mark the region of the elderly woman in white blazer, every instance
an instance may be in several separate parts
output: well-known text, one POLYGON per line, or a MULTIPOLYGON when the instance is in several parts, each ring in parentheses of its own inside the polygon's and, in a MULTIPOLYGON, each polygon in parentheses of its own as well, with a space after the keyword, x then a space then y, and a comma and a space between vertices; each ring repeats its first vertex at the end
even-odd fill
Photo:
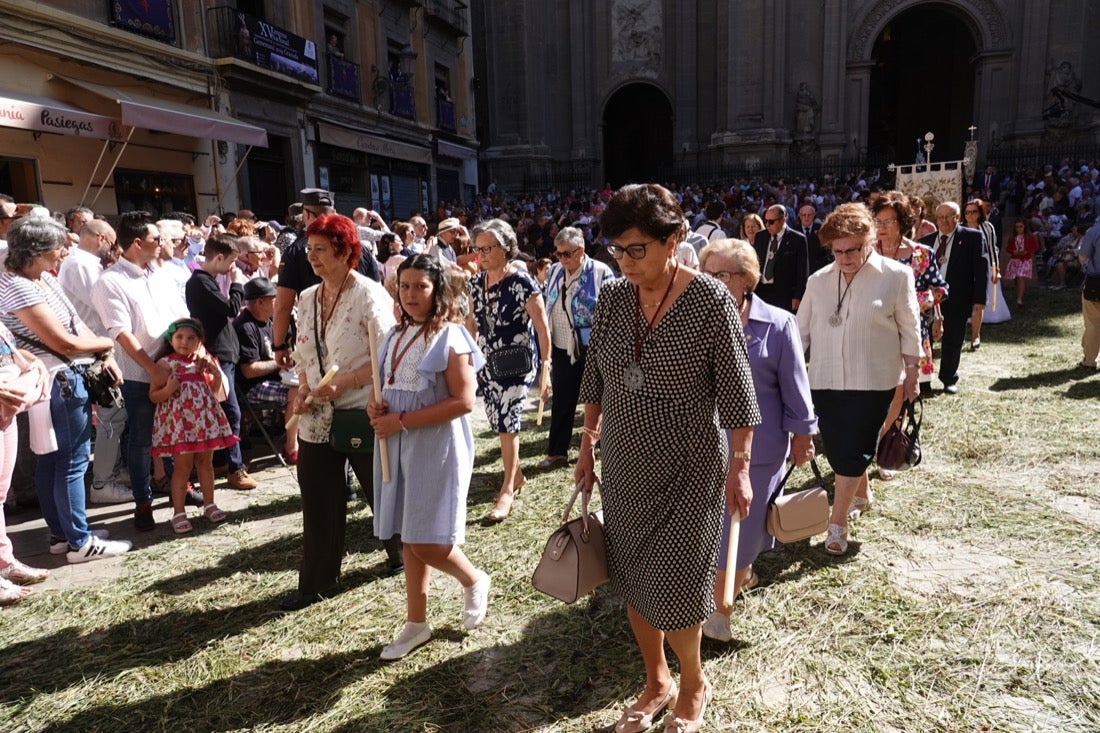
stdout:
POLYGON ((836 475, 835 497, 824 550, 838 556, 847 552, 847 526, 849 510, 857 494, 867 497, 867 469, 876 451, 878 435, 898 383, 902 380, 905 399, 917 399, 920 346, 919 313, 911 267, 878 255, 874 248, 876 232, 870 210, 861 204, 842 204, 827 217, 819 233, 820 242, 831 250, 835 260, 810 277, 797 317, 804 347, 809 348, 809 381, 827 457, 836 475))

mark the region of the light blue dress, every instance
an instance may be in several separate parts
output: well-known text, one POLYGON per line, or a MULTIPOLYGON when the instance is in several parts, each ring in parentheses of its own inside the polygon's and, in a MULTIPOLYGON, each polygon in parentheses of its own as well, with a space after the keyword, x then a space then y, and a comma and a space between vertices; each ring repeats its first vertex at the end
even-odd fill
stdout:
MULTIPOLYGON (((403 542, 423 544, 463 544, 466 519, 466 501, 474 460, 474 442, 468 415, 444 423, 400 432, 388 437, 390 482, 382 482, 381 455, 376 437, 374 456, 374 532, 383 541, 400 532, 403 542)), ((409 344, 417 329, 402 331, 399 326, 388 333, 380 349, 382 394, 391 412, 408 412, 435 404, 450 396, 444 374, 450 354, 472 354, 475 372, 484 365, 483 356, 466 329, 456 324, 447 324, 427 342, 419 337, 409 344), (392 364, 407 345, 408 349, 393 371, 392 364)))

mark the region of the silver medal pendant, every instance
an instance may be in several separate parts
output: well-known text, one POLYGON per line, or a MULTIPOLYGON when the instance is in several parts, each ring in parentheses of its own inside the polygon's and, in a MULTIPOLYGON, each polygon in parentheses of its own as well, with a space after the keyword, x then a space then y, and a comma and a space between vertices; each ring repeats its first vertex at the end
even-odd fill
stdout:
POLYGON ((831 314, 828 320, 829 325, 834 327, 838 327, 842 324, 843 320, 839 312, 835 312, 831 314))
POLYGON ((623 382, 625 387, 632 391, 639 391, 643 387, 645 379, 644 372, 641 367, 637 362, 630 362, 623 371, 623 382))

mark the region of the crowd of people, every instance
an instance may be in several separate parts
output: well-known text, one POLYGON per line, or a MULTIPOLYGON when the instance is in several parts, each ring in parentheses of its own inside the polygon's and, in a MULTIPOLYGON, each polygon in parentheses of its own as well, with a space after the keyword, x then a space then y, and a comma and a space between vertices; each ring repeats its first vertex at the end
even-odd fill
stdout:
MULTIPOLYGON (((824 551, 838 556, 848 552, 849 524, 873 506, 870 469, 880 436, 902 408, 941 381, 943 393, 957 394, 964 343, 979 349, 981 325, 1004 304, 998 272, 1014 281, 1017 308, 1044 252, 1041 236, 1065 246, 1051 220, 1061 216, 1075 245, 1073 262, 1057 254, 1061 285, 1077 270, 1100 289, 1100 228, 1088 219, 1096 198, 1095 166, 1066 166, 1021 189, 1015 177, 976 176, 965 201, 930 201, 876 188, 874 181, 738 183, 723 189, 632 184, 618 189, 509 199, 493 188, 470 207, 437 211, 433 235, 424 215, 393 223, 366 208, 341 216, 330 191, 306 188, 283 226, 240 212, 229 220, 125 212, 114 226, 84 208, 58 219, 42 209, 3 219, 0 285, 0 500, 8 491, 16 446, 16 413, 28 411, 38 501, 50 531, 49 550, 77 563, 120 555, 132 546, 88 525, 85 503, 133 503, 136 529, 154 529, 153 493, 170 495, 172 532, 192 532, 191 505, 212 525, 228 518, 215 501, 216 474, 238 491, 256 487, 240 452, 242 401, 278 404, 287 425, 283 456, 296 467, 301 492, 303 545, 296 590, 279 601, 283 610, 296 611, 339 592, 350 476, 356 477, 372 510, 391 574, 405 573, 406 623, 381 652, 384 660, 400 659, 432 638, 426 605, 432 567, 454 577, 464 590, 462 626, 476 629, 488 613, 491 576, 463 554, 467 497, 475 456, 469 416, 480 394, 489 425, 499 436, 504 471, 486 522, 505 522, 526 481, 518 445, 530 389, 551 406, 545 456, 527 470, 560 470, 575 449, 574 479, 602 495, 610 575, 621 597, 645 668, 645 688, 615 724, 615 731, 644 731, 667 709, 666 730, 699 730, 712 689, 700 660, 700 638, 731 639, 724 545, 731 522, 742 522, 732 581, 735 594, 756 585, 755 558, 775 545, 763 522, 787 467, 813 461, 815 433, 836 480, 824 551), (88 384, 96 368, 119 386, 124 399, 104 402, 88 384), (1018 213, 1000 251, 994 238, 1009 211, 1018 213), (680 663, 675 683, 664 650, 667 641, 680 663), (578 446, 573 448, 577 406, 584 408, 578 446)), ((49 573, 18 562, 0 524, 0 604, 17 603, 49 573)), ((1083 367, 1095 369, 1100 340, 1100 307, 1084 289, 1083 367)))

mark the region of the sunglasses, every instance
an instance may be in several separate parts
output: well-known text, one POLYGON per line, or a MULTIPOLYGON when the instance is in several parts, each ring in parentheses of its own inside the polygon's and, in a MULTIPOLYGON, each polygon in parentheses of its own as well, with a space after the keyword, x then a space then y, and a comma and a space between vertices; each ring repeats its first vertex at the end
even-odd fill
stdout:
POLYGON ((566 251, 555 251, 555 256, 560 260, 565 260, 570 259, 582 250, 580 247, 575 249, 566 251))
POLYGON ((783 218, 767 218, 764 220, 766 225, 772 225, 783 221, 783 218))

